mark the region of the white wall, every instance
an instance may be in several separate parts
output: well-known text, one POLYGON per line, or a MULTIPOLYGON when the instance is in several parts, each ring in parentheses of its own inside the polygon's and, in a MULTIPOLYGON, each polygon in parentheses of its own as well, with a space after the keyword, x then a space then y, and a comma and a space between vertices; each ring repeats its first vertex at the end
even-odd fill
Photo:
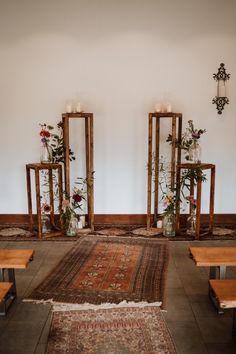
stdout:
MULTIPOLYGON (((171 101, 175 110, 183 113, 185 127, 188 119, 193 119, 197 127, 207 128, 207 134, 202 138, 203 160, 216 164, 216 186, 215 209, 216 213, 236 213, 236 160, 235 156, 236 138, 236 31, 235 20, 236 2, 232 0, 223 1, 217 0, 119 0, 43 0, 39 1, 27 0, 0 0, 0 149, 1 163, 0 186, 0 213, 27 213, 25 163, 39 161, 39 122, 54 124, 59 121, 67 99, 79 98, 86 111, 95 112, 95 213, 146 213, 146 177, 148 112, 153 111, 154 104, 165 96, 171 101), (229 83, 229 94, 230 102, 220 117, 217 113, 216 108, 211 102, 216 92, 216 84, 212 77, 221 62, 225 63, 227 71, 232 74, 229 83)), ((206 196, 203 203, 206 210, 206 196)))

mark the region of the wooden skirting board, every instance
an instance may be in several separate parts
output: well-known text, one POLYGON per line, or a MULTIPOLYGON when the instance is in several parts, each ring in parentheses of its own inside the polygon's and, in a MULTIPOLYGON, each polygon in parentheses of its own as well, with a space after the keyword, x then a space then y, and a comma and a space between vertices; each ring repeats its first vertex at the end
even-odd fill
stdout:
MULTIPOLYGON (((146 214, 95 214, 94 217, 95 224, 112 224, 117 225, 121 224, 130 225, 146 225, 146 214)), ((27 224, 29 219, 28 214, 0 214, 0 225, 9 224, 27 224)), ((224 226, 231 225, 236 225, 236 214, 214 214, 214 225, 219 225, 217 226, 224 225, 224 226)), ((206 224, 209 217, 208 214, 201 215, 201 221, 206 224)), ((185 220, 187 215, 181 215, 181 221, 185 220)), ((36 215, 34 215, 34 220, 36 223, 36 215)))

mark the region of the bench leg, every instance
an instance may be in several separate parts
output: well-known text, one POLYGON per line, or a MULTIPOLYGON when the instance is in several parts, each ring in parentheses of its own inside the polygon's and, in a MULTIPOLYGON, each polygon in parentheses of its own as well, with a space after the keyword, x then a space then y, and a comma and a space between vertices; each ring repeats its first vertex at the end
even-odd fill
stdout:
POLYGON ((209 284, 208 293, 209 297, 217 311, 219 315, 224 314, 224 310, 220 307, 216 298, 215 297, 214 293, 211 288, 209 284))
MULTIPOLYGON (((6 314, 9 308, 16 298, 17 295, 16 290, 15 272, 14 269, 7 269, 8 272, 8 281, 13 283, 13 285, 8 294, 8 295, 4 301, 0 305, 0 317, 6 316, 6 314)), ((5 281, 5 271, 6 269, 0 269, 0 281, 5 281)))
POLYGON ((226 266, 221 266, 217 267, 215 266, 211 266, 210 269, 209 275, 209 279, 221 279, 219 280, 225 279, 226 275, 226 266))
POLYGON ((234 307, 233 312, 233 317, 232 332, 232 336, 235 342, 236 340, 236 310, 234 307))

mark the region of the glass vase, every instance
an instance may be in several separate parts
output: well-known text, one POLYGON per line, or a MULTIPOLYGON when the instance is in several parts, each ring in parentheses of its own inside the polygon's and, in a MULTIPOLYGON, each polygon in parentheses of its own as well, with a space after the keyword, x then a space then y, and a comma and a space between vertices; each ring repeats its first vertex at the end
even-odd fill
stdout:
POLYGON ((189 156, 189 162, 194 163, 200 163, 201 161, 201 147, 199 143, 195 140, 194 140, 192 144, 189 148, 189 152, 188 150, 189 156))
POLYGON ((40 159, 41 163, 51 163, 52 161, 52 149, 47 143, 43 143, 40 150, 40 159))
POLYGON ((167 237, 171 237, 175 236, 175 214, 171 213, 165 213, 163 217, 163 235, 167 237))
POLYGON ((69 221, 68 222, 66 226, 66 235, 69 236, 76 236, 77 234, 77 227, 78 221, 76 216, 71 216, 69 221))
POLYGON ((196 211, 194 207, 191 211, 191 212, 188 218, 187 219, 187 232, 186 230, 187 235, 191 236, 195 236, 196 232, 196 211))
POLYGON ((49 233, 51 230, 51 225, 49 216, 48 216, 44 214, 41 217, 42 233, 49 233))

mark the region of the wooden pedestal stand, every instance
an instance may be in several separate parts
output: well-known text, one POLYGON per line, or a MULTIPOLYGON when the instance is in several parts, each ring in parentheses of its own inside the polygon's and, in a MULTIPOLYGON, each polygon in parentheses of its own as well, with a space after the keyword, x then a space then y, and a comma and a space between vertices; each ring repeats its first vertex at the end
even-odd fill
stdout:
MULTIPOLYGON (((37 220, 38 234, 38 238, 42 238, 42 226, 41 207, 41 203, 40 198, 41 200, 40 183, 40 171, 44 170, 48 171, 49 195, 49 200, 51 209, 50 214, 50 222, 53 229, 57 230, 59 229, 55 226, 54 213, 54 204, 53 181, 53 171, 58 172, 58 183, 59 199, 60 221, 60 227, 62 228, 61 222, 62 208, 62 201, 63 197, 62 190, 62 165, 55 163, 32 163, 26 165, 27 190, 28 200, 28 206, 29 220, 30 230, 33 231, 33 224, 32 203, 31 180, 31 170, 35 171, 35 190, 36 198, 37 220)), ((49 237, 61 235, 61 232, 51 232, 43 237, 49 237)))
MULTIPOLYGON (((182 113, 156 113, 149 113, 149 120, 148 143, 148 184, 147 207, 147 229, 150 228, 152 223, 156 225, 158 213, 158 191, 159 185, 158 181, 159 177, 159 165, 160 143, 160 123, 161 119, 171 119, 172 125, 172 139, 171 162, 171 187, 173 188, 176 182, 179 178, 178 173, 175 177, 176 161, 176 138, 180 141, 182 133, 182 113), (152 197, 152 179, 154 176, 154 216, 151 221, 152 197), (155 157, 154 170, 152 163, 153 153, 154 151, 155 157), (153 150, 153 140, 155 141, 155 146, 153 150), (178 128, 177 125, 177 119, 178 121, 178 128)), ((177 147, 177 164, 181 164, 181 149, 177 147)))
MULTIPOLYGON (((195 239, 199 241, 201 236, 208 234, 212 234, 213 229, 214 213, 214 202, 215 180, 215 165, 206 163, 200 163, 196 164, 192 163, 184 163, 177 166, 177 174, 180 176, 182 169, 189 170, 195 170, 198 176, 199 176, 196 187, 196 203, 197 201, 196 210, 196 228, 195 239), (210 180, 210 189, 209 212, 209 226, 207 231, 200 233, 200 226, 201 204, 201 197, 202 183, 201 176, 203 170, 210 170, 211 175, 210 180)), ((180 235, 180 187, 177 190, 177 197, 176 218, 176 233, 180 235)), ((190 182, 190 195, 194 195, 194 181, 193 178, 190 182)), ((190 211, 191 213, 191 208, 190 211)))
POLYGON ((65 191, 67 195, 70 195, 70 170, 69 147, 69 119, 85 119, 85 140, 86 162, 86 168, 87 190, 87 198, 88 220, 88 225, 92 232, 94 229, 94 195, 93 172, 93 114, 81 112, 82 113, 62 113, 63 129, 64 148, 65 154, 65 167, 64 172, 65 176, 65 191))

